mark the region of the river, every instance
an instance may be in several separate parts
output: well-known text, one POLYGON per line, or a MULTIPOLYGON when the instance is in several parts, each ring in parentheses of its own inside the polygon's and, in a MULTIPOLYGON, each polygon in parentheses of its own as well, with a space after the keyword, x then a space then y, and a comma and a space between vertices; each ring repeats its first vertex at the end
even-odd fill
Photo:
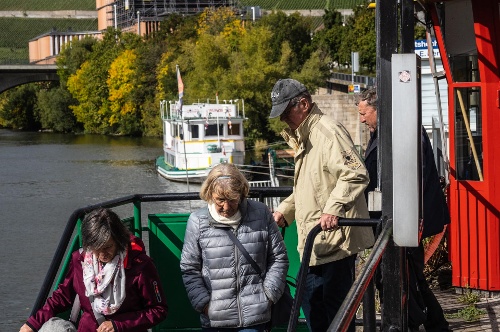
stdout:
MULTIPOLYGON (((63 134, 18 132, 0 128, 0 267, 0 332, 18 331, 29 315, 49 266, 66 223, 73 211, 79 208, 132 194, 199 191, 200 184, 187 184, 171 182, 156 174, 154 164, 156 157, 162 153, 162 138, 146 138, 112 137, 96 135, 69 135, 63 134)), ((183 201, 157 206, 143 206, 143 214, 158 212, 175 212, 186 211, 187 204, 183 201)), ((116 211, 121 215, 132 216, 132 211, 116 211)), ((201 206, 202 201, 192 202, 192 209, 201 206)), ((143 217, 143 224, 148 221, 143 217)))

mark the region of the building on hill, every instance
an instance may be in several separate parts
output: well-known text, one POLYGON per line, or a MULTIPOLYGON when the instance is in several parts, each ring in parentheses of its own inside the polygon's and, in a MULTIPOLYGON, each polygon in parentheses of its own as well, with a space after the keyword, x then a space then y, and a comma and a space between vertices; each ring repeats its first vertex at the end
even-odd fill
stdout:
MULTIPOLYGON (((175 13, 182 15, 192 15, 200 13, 207 8, 226 7, 231 7, 247 19, 252 19, 273 10, 281 10, 288 14, 298 11, 301 15, 314 16, 322 16, 326 7, 318 6, 314 9, 314 4, 308 3, 305 7, 295 8, 297 4, 292 1, 275 3, 272 8, 267 8, 269 2, 256 0, 147 0, 96 0, 96 6, 98 26, 98 31, 64 32, 51 31, 33 38, 29 43, 29 59, 30 63, 50 64, 55 63, 55 58, 60 52, 63 46, 73 40, 88 36, 99 38, 101 33, 109 27, 114 27, 125 32, 134 32, 142 36, 146 36, 158 30, 162 20, 169 15, 175 13)), ((352 8, 366 2, 366 0, 335 0, 328 3, 327 7, 341 12, 344 17, 352 14, 352 8)))
POLYGON ((32 39, 29 43, 29 59, 30 63, 42 64, 54 64, 56 56, 59 54, 63 46, 73 40, 82 38, 86 36, 92 36, 96 38, 100 38, 103 31, 110 27, 114 27, 120 29, 125 32, 135 32, 142 36, 148 35, 153 32, 158 30, 161 21, 167 16, 174 13, 182 15, 190 15, 197 14, 210 7, 232 7, 236 8, 237 0, 151 0, 147 1, 139 0, 96 0, 96 5, 98 24, 98 31, 84 31, 76 32, 68 31, 64 32, 54 31, 47 32, 32 39))

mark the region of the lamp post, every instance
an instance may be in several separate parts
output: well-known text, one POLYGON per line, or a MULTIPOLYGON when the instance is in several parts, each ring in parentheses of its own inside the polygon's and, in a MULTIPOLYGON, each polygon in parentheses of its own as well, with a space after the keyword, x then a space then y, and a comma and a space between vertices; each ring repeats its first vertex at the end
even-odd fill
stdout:
POLYGON ((137 28, 137 32, 139 36, 141 35, 140 22, 140 11, 137 11, 137 22, 138 26, 137 28))

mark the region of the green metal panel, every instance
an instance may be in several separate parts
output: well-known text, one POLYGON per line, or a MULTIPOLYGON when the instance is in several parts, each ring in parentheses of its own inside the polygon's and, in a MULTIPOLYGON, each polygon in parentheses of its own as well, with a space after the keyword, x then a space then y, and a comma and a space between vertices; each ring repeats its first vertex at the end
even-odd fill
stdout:
POLYGON ((166 294, 169 311, 167 319, 154 328, 153 331, 186 330, 200 330, 200 323, 199 314, 192 307, 188 299, 181 277, 180 267, 179 266, 185 231, 186 224, 189 214, 156 214, 154 215, 148 215, 149 235, 149 250, 150 254, 153 259, 158 270, 163 287, 166 294))
MULTIPOLYGON (((179 266, 185 231, 186 224, 189 214, 148 214, 149 236, 149 251, 154 260, 159 273, 162 284, 164 288, 169 306, 169 313, 167 319, 154 328, 153 331, 187 330, 186 331, 194 330, 199 331, 200 327, 199 319, 199 315, 192 307, 187 297, 182 280, 179 266)), ((290 264, 288 275, 295 279, 300 267, 299 256, 297 249, 297 239, 295 222, 289 227, 285 229, 285 243, 287 247, 290 264)), ((298 330, 308 329, 305 324, 299 324, 298 330)), ((295 294, 295 288, 291 287, 292 294, 295 294)), ((299 318, 304 318, 302 311, 299 318)), ((284 327, 277 330, 287 330, 284 327)))

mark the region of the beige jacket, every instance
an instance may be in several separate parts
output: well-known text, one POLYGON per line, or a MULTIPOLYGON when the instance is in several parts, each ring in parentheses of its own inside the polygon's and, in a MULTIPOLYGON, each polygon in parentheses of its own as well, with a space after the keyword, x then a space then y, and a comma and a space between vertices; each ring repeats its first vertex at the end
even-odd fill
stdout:
MULTIPOLYGON (((368 173, 361 158, 357 152, 349 134, 343 126, 332 118, 322 114, 321 110, 314 104, 312 111, 295 132, 287 129, 281 133, 287 142, 295 150, 295 168, 293 193, 280 204, 277 210, 283 214, 289 225, 295 219, 297 223, 298 249, 301 259, 303 252, 306 238, 311 229, 318 223, 321 215, 325 213, 338 216, 342 218, 369 218, 364 192, 369 180, 368 173)), ((372 227, 352 227, 344 226, 333 232, 323 232, 316 237, 309 266, 319 265, 338 260, 359 252, 372 246, 374 242, 372 227)))

